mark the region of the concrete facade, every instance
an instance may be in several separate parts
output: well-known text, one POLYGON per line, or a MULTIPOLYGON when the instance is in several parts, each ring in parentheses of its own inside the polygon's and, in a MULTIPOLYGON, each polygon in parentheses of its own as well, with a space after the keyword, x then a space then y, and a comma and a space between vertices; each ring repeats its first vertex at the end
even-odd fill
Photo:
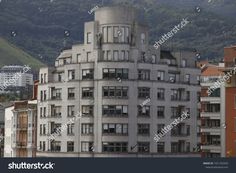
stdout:
POLYGON ((189 157, 199 156, 194 152, 198 142, 197 129, 198 99, 200 88, 200 70, 196 68, 195 54, 191 52, 171 52, 153 48, 149 43, 148 28, 138 23, 136 19, 136 11, 129 7, 105 7, 98 9, 95 13, 95 20, 91 22, 86 22, 84 29, 84 44, 73 45, 71 49, 62 51, 60 55, 56 60, 54 67, 40 69, 40 79, 38 89, 38 130, 37 139, 39 148, 37 152, 37 157, 133 157, 189 157), (153 139, 158 130, 169 124, 181 115, 183 111, 189 111, 190 117, 178 125, 175 129, 160 140, 158 144, 153 139), (68 125, 67 130, 62 130, 53 140, 49 140, 49 136, 64 125, 68 125), (79 115, 83 115, 71 123, 67 123, 72 117, 79 115), (144 106, 143 102, 150 100, 144 106))

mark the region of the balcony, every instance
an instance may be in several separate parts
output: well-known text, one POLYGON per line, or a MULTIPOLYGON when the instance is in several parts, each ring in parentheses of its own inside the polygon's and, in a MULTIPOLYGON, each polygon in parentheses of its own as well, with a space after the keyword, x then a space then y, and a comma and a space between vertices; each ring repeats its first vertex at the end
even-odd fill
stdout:
POLYGON ((219 145, 210 144, 208 145, 203 145, 202 144, 201 149, 204 153, 204 149, 205 150, 209 151, 213 153, 217 153, 221 152, 221 146, 219 145))
POLYGON ((221 130, 220 127, 202 127, 201 129, 201 133, 209 133, 211 135, 220 135, 221 134, 221 130))
POLYGON ((201 97, 201 102, 205 102, 216 103, 220 103, 221 100, 220 97, 201 97))
POLYGON ((220 112, 201 112, 201 118, 205 118, 216 119, 220 119, 220 112))

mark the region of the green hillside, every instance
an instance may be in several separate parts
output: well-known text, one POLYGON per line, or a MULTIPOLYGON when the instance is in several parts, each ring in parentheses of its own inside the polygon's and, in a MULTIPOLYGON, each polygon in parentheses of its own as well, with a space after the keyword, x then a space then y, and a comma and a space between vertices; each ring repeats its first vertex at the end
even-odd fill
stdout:
POLYGON ((4 66, 5 65, 17 64, 18 65, 28 65, 32 68, 35 69, 39 69, 39 67, 43 66, 43 63, 42 63, 38 60, 34 58, 22 50, 11 44, 2 38, 0 38, 0 67, 4 66))

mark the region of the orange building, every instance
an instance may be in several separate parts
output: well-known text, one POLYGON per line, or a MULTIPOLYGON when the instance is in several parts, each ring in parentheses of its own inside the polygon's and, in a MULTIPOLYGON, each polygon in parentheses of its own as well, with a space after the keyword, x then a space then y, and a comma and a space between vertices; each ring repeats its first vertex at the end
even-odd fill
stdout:
POLYGON ((224 70, 225 74, 229 73, 233 75, 232 76, 229 81, 228 80, 225 84, 225 101, 224 99, 225 105, 225 110, 223 110, 222 115, 225 119, 225 138, 221 139, 223 140, 222 143, 225 139, 225 157, 235 157, 236 155, 236 67, 236 46, 229 46, 231 47, 226 47, 224 50, 224 57, 225 65, 226 69, 224 70))

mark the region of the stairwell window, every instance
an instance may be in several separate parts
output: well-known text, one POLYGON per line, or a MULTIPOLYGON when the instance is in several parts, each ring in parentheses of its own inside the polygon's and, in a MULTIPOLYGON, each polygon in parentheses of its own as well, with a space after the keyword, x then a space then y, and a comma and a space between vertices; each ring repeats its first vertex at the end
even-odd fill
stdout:
POLYGON ((92 34, 93 33, 89 32, 87 34, 87 44, 91 44, 92 40, 92 34))

